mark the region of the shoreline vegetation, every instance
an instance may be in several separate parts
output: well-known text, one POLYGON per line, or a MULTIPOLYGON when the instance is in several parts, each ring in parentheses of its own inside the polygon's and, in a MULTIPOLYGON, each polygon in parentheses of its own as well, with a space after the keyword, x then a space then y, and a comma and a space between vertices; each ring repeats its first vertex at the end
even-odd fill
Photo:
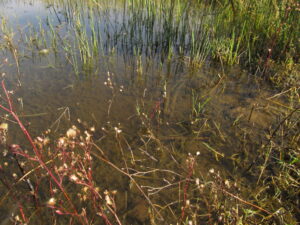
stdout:
MULTIPOLYGON (((300 3, 292 0, 148 0, 52 0, 16 1, 14 7, 20 4, 31 6, 41 2, 46 13, 40 18, 30 18, 26 24, 19 25, 16 18, 1 14, 0 35, 1 112, 0 129, 1 158, 0 163, 0 216, 1 224, 39 224, 43 222, 51 224, 177 224, 191 225, 204 224, 297 224, 300 219, 300 66, 300 3), (77 92, 70 107, 54 104, 60 114, 55 120, 49 111, 37 112, 35 108, 47 110, 52 100, 46 99, 37 105, 25 96, 39 96, 41 87, 54 88, 53 97, 65 92, 66 98, 77 92), (35 65, 47 75, 49 71, 67 81, 62 87, 48 84, 32 88, 25 77, 34 74, 35 65), (73 113, 81 103, 84 109, 77 114, 90 119, 74 118, 73 113), (40 129, 32 129, 31 123, 40 123, 40 129), (88 90, 94 91, 94 96, 85 95, 88 90), (37 92, 32 95, 26 94, 26 90, 37 92), (52 122, 44 121, 48 115, 52 122), (79 86, 85 82, 91 86, 79 86)), ((0 0, 0 7, 6 7, 10 1, 0 0)))

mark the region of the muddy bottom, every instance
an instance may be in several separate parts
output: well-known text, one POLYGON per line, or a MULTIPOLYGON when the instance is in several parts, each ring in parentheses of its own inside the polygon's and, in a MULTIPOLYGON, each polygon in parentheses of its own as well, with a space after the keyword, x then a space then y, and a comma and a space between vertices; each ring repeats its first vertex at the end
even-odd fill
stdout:
MULTIPOLYGON (((11 95, 14 109, 26 128, 38 144, 40 140, 50 139, 51 145, 41 148, 47 160, 71 126, 76 126, 83 136, 87 130, 92 141, 92 166, 94 185, 98 187, 100 193, 114 200, 114 204, 110 204, 106 197, 99 199, 115 210, 121 222, 125 224, 151 224, 155 217, 163 217, 165 221, 176 222, 195 209, 188 205, 194 202, 200 216, 194 220, 208 222, 207 212, 200 207, 209 208, 208 204, 195 191, 199 191, 206 196, 214 194, 209 190, 205 190, 207 177, 223 176, 230 181, 236 180, 243 184, 254 184, 257 179, 256 175, 250 172, 251 165, 255 162, 260 146, 270 132, 278 123, 280 114, 285 111, 284 98, 274 97, 275 93, 268 84, 238 67, 224 68, 207 60, 200 66, 189 63, 186 57, 170 57, 159 50, 151 58, 145 53, 127 52, 125 48, 118 51, 118 47, 104 49, 104 53, 94 61, 94 68, 81 66, 79 55, 76 59, 66 57, 62 51, 48 53, 48 49, 35 46, 36 38, 29 38, 33 44, 29 46, 18 40, 13 43, 20 44, 19 61, 8 47, 3 47, 0 57, 0 72, 11 95), (76 73, 75 62, 79 62, 80 72, 76 73)), ((0 225, 11 224, 17 214, 20 218, 20 205, 27 205, 26 211, 30 216, 30 224, 55 224, 65 224, 69 222, 69 215, 61 215, 56 222, 53 209, 47 202, 54 193, 48 175, 40 169, 36 161, 29 163, 21 156, 15 156, 8 146, 16 144, 32 153, 32 149, 19 126, 13 118, 3 111, 1 115, 1 123, 9 124, 2 141, 0 167, 2 180, 0 191, 0 225), (29 171, 31 180, 39 180, 36 199, 30 195, 30 183, 18 180, 29 171), (8 198, 12 192, 16 197, 8 198)), ((46 15, 57 19, 55 30, 70 22, 62 20, 65 8, 57 13, 52 5, 24 1, 24 8, 17 0, 10 4, 3 1, 7 16, 12 10, 21 17, 11 17, 11 23, 19 23, 25 33, 28 28, 25 21, 30 22, 36 10, 44 22, 46 15)), ((88 212, 93 209, 81 188, 73 186, 70 181, 64 181, 67 191, 75 200, 75 205, 83 208, 88 212)), ((103 211, 91 216, 93 224, 104 224, 104 214, 113 220, 115 216, 109 207, 102 207, 103 211)), ((48 162, 51 166, 61 163, 59 154, 55 152, 56 157, 48 162)), ((61 39, 65 40, 71 36, 64 29, 61 39)), ((3 90, 1 104, 8 106, 3 90)), ((35 19, 31 26, 39 30, 39 23, 35 19)), ((112 19, 108 17, 109 22, 113 21, 119 25, 120 17, 112 19)), ((119 10, 104 15, 119 15, 119 10)), ((25 39, 26 35, 17 34, 17 27, 13 26, 16 30, 16 35, 25 39)), ((71 46, 66 44, 57 49, 66 49, 71 46)), ((51 29, 43 23, 45 29, 51 29)), ((117 37, 124 35, 119 33, 117 37)))

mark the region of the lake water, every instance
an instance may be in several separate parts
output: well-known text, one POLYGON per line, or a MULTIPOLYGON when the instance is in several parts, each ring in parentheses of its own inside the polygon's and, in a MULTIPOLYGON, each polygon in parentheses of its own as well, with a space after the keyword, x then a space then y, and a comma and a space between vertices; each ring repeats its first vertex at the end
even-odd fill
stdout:
MULTIPOLYGON (((256 178, 246 173, 248 159, 255 159, 256 151, 268 131, 278 120, 278 114, 282 112, 279 100, 271 98, 275 93, 263 80, 248 73, 238 66, 226 67, 210 58, 193 54, 197 50, 205 55, 205 42, 200 46, 193 44, 194 35, 209 35, 209 28, 204 32, 203 22, 208 26, 213 20, 213 14, 195 13, 192 5, 174 6, 172 17, 164 8, 158 9, 142 6, 130 1, 85 1, 0 0, 0 13, 2 24, 0 31, 1 44, 0 71, 8 89, 13 90, 14 108, 32 136, 49 137, 51 141, 63 136, 73 124, 83 131, 94 127, 93 140, 108 160, 131 174, 165 219, 171 223, 178 220, 182 212, 185 178, 191 179, 190 188, 197 185, 197 178, 205 179, 211 169, 218 171, 225 177, 251 183, 256 178), (192 158, 196 160, 191 178, 187 160, 192 158), (44 132, 51 128, 50 134, 44 132), (199 59, 195 64, 193 58, 199 59)), ((131 179, 95 157, 93 167, 94 181, 101 191, 118 191, 115 197, 117 213, 124 224, 150 224, 151 215, 156 215, 145 196, 136 188, 131 179)), ((49 183, 47 179, 30 178, 41 181, 38 189, 40 205, 39 211, 25 206, 31 204, 23 183, 12 191, 24 207, 31 224, 54 224, 54 217, 50 208, 42 205, 52 196, 48 190, 49 183)), ((11 224, 10 216, 20 215, 16 199, 8 197, 5 182, 13 182, 12 171, 21 176, 16 160, 8 156, 1 159, 4 181, 1 185, 0 225, 11 224)), ((31 148, 17 124, 3 112, 1 116, 3 122, 8 123, 7 145, 18 144, 24 148, 31 148)), ((192 202, 199 205, 204 204, 192 190, 188 195, 192 202)), ((205 210, 197 209, 200 216, 194 220, 206 222, 205 210)), ((94 224, 103 224, 102 216, 92 216, 88 213, 94 224)), ((57 224, 65 224, 70 218, 66 215, 57 218, 57 224)), ((69 194, 76 199, 78 188, 69 194)), ((186 209, 187 214, 194 210, 186 209)), ((110 211, 105 209, 108 216, 110 211)))

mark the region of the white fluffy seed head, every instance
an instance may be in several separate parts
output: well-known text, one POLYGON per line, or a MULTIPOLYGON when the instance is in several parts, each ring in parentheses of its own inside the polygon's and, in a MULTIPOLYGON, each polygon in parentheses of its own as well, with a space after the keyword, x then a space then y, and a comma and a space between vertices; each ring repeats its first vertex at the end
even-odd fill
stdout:
POLYGON ((71 139, 74 139, 77 135, 77 133, 75 129, 73 128, 71 128, 66 132, 66 136, 71 139))
POLYGON ((78 181, 78 177, 74 174, 73 173, 70 177, 70 180, 75 182, 78 181))

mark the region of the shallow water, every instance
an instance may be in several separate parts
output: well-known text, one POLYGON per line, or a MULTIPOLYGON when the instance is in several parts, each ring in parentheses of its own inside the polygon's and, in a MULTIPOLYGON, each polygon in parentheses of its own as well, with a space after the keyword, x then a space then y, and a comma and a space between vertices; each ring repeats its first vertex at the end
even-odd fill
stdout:
MULTIPOLYGON (((133 14, 126 11, 131 8, 122 1, 115 1, 110 5, 103 4, 94 12, 98 22, 101 44, 99 55, 91 67, 81 68, 79 49, 75 49, 79 70, 77 74, 60 44, 74 43, 73 30, 75 13, 83 12, 83 21, 88 21, 89 4, 78 3, 78 8, 71 7, 69 1, 48 4, 43 1, 14 1, 0 1, 0 14, 8 23, 14 34, 13 41, 19 52, 20 76, 21 87, 17 87, 17 70, 14 58, 9 49, 2 48, 0 73, 5 73, 4 79, 9 89, 14 89, 15 106, 21 119, 25 122, 32 136, 37 136, 49 128, 52 130, 51 138, 62 136, 74 123, 82 129, 88 129, 95 125, 94 141, 111 161, 120 167, 124 167, 123 160, 128 161, 128 167, 133 171, 144 171, 153 169, 173 171, 180 174, 186 172, 186 159, 191 155, 201 154, 197 159, 196 173, 206 174, 211 167, 230 177, 242 176, 243 158, 235 166, 229 158, 242 151, 250 154, 241 156, 253 158, 257 147, 267 131, 277 121, 277 114, 281 109, 267 99, 274 94, 267 84, 238 67, 226 68, 214 63, 207 58, 201 67, 189 64, 190 50, 189 38, 185 36, 183 58, 178 47, 179 38, 171 41, 174 49, 172 57, 168 58, 169 47, 165 48, 161 31, 163 25, 156 21, 153 27, 153 36, 149 36, 149 30, 138 20, 132 20, 133 14), (28 40, 33 36, 35 29, 41 36, 40 27, 50 33, 50 27, 46 21, 51 21, 61 38, 69 42, 58 42, 57 53, 51 46, 51 34, 40 45, 28 40), (114 126, 122 130, 124 154, 117 143, 114 126), (209 146, 225 156, 221 157, 213 153, 209 146), (46 49, 50 53, 40 54, 42 49, 46 49), (148 128, 155 133, 149 135, 148 128), (111 87, 108 78, 112 81, 111 87), (78 123, 78 119, 84 122, 78 123), (129 24, 134 21, 135 25, 129 24)), ((130 223, 135 224, 149 223, 147 201, 132 186, 129 179, 97 161, 94 166, 95 181, 104 190, 118 190, 117 203, 119 212, 126 224, 130 223)), ((151 173, 137 179, 141 186, 154 186, 164 185, 174 179, 176 184, 181 177, 156 173, 151 173)), ((156 195, 150 195, 154 202, 158 202, 163 205, 173 201, 178 195, 175 185, 168 189, 164 189, 156 195)), ((9 123, 8 142, 27 146, 26 140, 16 124, 9 123)), ((4 212, 15 211, 15 206, 11 205, 11 209, 5 208, 0 213, 4 224, 10 224, 4 212)), ((0 30, 2 46, 5 42, 4 31, 0 30)), ((92 35, 90 25, 86 25, 88 38, 92 35)), ((180 204, 176 204, 173 209, 180 212, 180 204)), ((166 212, 166 218, 174 218, 166 212)), ((189 20, 196 21, 196 17, 189 20)), ((248 177, 240 179, 253 179, 248 177)))

